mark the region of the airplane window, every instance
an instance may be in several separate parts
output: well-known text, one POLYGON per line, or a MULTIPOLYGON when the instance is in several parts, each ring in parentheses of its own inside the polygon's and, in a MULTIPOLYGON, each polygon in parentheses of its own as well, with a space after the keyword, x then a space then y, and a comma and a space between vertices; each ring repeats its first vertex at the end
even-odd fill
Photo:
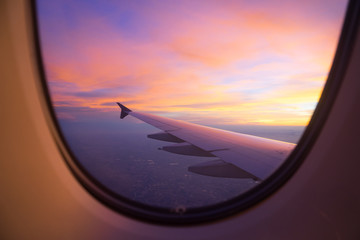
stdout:
POLYGON ((74 1, 60 0, 52 1, 38 0, 35 5, 41 54, 50 98, 60 135, 71 157, 67 161, 82 184, 101 201, 120 212, 142 219, 161 222, 185 223, 191 219, 206 220, 230 211, 233 205, 248 199, 266 186, 267 182, 277 173, 300 139, 318 103, 332 63, 338 41, 347 2, 343 1, 165 1, 74 1))

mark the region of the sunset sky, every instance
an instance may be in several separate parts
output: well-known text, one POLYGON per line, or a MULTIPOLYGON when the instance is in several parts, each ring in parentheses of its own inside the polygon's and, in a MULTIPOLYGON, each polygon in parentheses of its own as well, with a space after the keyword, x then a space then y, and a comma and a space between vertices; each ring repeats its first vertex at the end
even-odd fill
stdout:
POLYGON ((306 125, 319 98, 330 67, 338 39, 347 1, 158 1, 38 1, 41 42, 49 88, 59 118, 75 121, 85 114, 94 118, 110 112, 119 111, 115 102, 119 101, 131 109, 149 112, 177 119, 206 124, 306 125))

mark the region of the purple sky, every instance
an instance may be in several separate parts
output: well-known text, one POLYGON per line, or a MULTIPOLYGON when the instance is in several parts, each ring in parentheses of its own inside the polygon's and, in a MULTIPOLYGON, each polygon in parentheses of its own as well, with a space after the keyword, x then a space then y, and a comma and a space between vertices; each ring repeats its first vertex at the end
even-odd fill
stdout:
POLYGON ((41 41, 48 81, 54 104, 61 119, 77 119, 87 113, 96 118, 101 113, 118 111, 115 101, 120 101, 132 109, 150 112, 188 121, 210 124, 256 124, 279 125, 306 125, 318 100, 330 67, 339 35, 347 1, 72 1, 38 1, 41 41))

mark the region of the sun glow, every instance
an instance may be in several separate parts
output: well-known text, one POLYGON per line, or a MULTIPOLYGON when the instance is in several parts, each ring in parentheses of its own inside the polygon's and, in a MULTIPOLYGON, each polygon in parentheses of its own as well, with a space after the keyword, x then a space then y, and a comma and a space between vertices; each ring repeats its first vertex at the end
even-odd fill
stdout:
POLYGON ((84 112, 95 110, 99 112, 117 111, 115 102, 119 101, 133 109, 171 115, 183 120, 215 124, 306 125, 310 118, 319 98, 330 67, 338 37, 343 11, 343 4, 321 1, 312 4, 319 6, 326 5, 330 12, 318 12, 309 2, 278 4, 260 1, 252 4, 248 1, 226 2, 219 4, 215 1, 197 2, 187 1, 154 3, 147 1, 142 4, 112 2, 108 7, 96 3, 94 7, 86 2, 44 1, 40 5, 48 10, 40 12, 41 36, 48 80, 52 98, 60 118, 75 119, 84 112), (71 108, 83 109, 85 111, 67 111, 71 108), (66 14, 61 10, 66 8, 66 14))

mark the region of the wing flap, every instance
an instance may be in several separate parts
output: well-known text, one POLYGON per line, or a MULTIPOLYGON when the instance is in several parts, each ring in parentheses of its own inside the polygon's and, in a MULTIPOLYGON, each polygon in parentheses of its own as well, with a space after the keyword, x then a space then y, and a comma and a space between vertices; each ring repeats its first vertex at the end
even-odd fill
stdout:
POLYGON ((176 137, 175 136, 170 134, 166 132, 159 132, 161 133, 156 133, 147 135, 148 138, 154 139, 162 141, 178 143, 181 143, 185 141, 181 139, 176 137))
POLYGON ((204 150, 193 145, 188 143, 179 143, 174 145, 166 146, 162 147, 161 150, 162 150, 173 153, 184 155, 196 156, 207 157, 214 157, 214 155, 207 151, 204 151, 204 150))
POLYGON ((257 177, 237 167, 230 163, 225 162, 222 160, 214 160, 212 161, 204 162, 199 164, 193 165, 188 168, 188 171, 198 174, 202 175, 215 177, 232 178, 251 178, 257 181, 257 177))

